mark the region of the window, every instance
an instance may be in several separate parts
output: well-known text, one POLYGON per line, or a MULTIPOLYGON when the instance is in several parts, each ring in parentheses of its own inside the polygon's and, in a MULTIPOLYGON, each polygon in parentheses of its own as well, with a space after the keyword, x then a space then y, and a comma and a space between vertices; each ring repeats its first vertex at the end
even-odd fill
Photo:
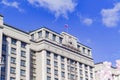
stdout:
POLYGON ((58 78, 55 78, 55 80, 58 80, 58 78))
POLYGON ((80 45, 77 45, 77 49, 80 49, 80 45))
POLYGON ((57 75, 58 75, 58 70, 54 70, 54 74, 57 75))
POLYGON ((54 54, 54 59, 57 59, 58 55, 56 54, 54 54))
POLYGON ((5 67, 1 67, 1 71, 4 72, 5 72, 5 67))
POLYGON ((25 70, 22 70, 21 68, 20 72, 21 76, 25 76, 25 70))
POLYGON ((47 66, 47 73, 51 73, 51 68, 48 68, 47 66))
POLYGON ((83 46, 83 53, 85 53, 85 48, 83 46))
POLYGON ((32 34, 31 37, 32 40, 34 40, 34 34, 32 34))
POLYGON ((50 53, 51 54, 48 50, 47 52, 47 57, 50 57, 50 53))
POLYGON ((61 68, 64 69, 64 64, 61 64, 61 68))
POLYGON ((75 62, 75 61, 70 59, 70 64, 74 64, 75 62))
POLYGON ((79 63, 79 67, 82 68, 82 63, 79 63))
POLYGON ((92 73, 93 69, 90 65, 90 70, 92 73))
POLYGON ((56 39, 56 35, 53 34, 52 39, 54 42, 56 39))
POLYGON ((51 80, 51 77, 49 76, 47 76, 47 80, 51 80))
POLYGON ((58 62, 54 61, 54 67, 57 67, 58 66, 58 62))
POLYGON ((11 63, 15 64, 16 62, 16 58, 11 57, 11 63))
POLYGON ((15 80, 15 78, 14 77, 10 77, 10 80, 15 80))
POLYGON ((32 68, 33 73, 35 73, 36 72, 36 68, 32 68))
POLYGON ((64 58, 65 57, 61 56, 61 61, 64 62, 64 58))
POLYGON ((62 39, 63 40, 60 36, 59 41, 59 43, 62 43, 62 39))
POLYGON ((34 75, 32 80, 36 80, 36 77, 34 75))
POLYGON ((93 78, 93 73, 90 73, 90 77, 93 78))
POLYGON ((21 66, 25 67, 26 63, 25 65, 26 62, 23 60, 21 60, 21 66))
POLYGON ((85 66, 85 70, 88 70, 88 66, 86 64, 85 66))
POLYGON ((15 68, 11 67, 10 69, 10 73, 15 74, 15 68))
POLYGON ((88 77, 88 73, 89 72, 85 71, 85 76, 88 77))
POLYGON ((61 76, 64 77, 65 77, 65 72, 61 72, 61 76))
POLYGON ((50 61, 51 60, 47 59, 47 65, 50 65, 50 61))
POLYGON ((21 43, 21 47, 24 48, 26 47, 26 43, 22 42, 21 43))
POLYGON ((90 55, 90 50, 88 50, 88 55, 90 55))
POLYGON ((11 52, 12 54, 16 54, 16 48, 11 48, 11 52))
POLYGON ((42 36, 42 31, 39 31, 38 33, 38 37, 41 38, 42 36))
POLYGON ((83 77, 80 77, 80 80, 83 80, 83 77))
POLYGON ((70 71, 74 71, 74 67, 70 67, 70 71))
POLYGON ((21 55, 22 57, 26 57, 26 52, 25 51, 21 51, 21 55))
POLYGON ((6 45, 4 43, 2 46, 2 50, 6 52, 7 50, 6 45))
POLYGON ((47 38, 49 38, 49 32, 47 30, 45 36, 47 38))
POLYGON ((16 45, 17 40, 12 38, 11 43, 11 44, 16 45))
POLYGON ((75 77, 72 73, 70 77, 72 80, 74 80, 75 77))
POLYGON ((82 75, 82 70, 80 70, 80 75, 82 75))

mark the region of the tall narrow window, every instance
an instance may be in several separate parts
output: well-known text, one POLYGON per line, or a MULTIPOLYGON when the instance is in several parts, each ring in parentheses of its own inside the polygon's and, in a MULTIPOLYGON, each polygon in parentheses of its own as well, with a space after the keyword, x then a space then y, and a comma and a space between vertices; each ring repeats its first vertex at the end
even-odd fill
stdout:
POLYGON ((31 37, 32 40, 34 40, 34 34, 32 34, 31 37))
POLYGON ((56 39, 56 35, 53 34, 52 40, 55 41, 56 39))
POLYGON ((63 40, 60 36, 59 41, 59 43, 62 43, 62 39, 63 40))
POLYGON ((21 47, 24 48, 26 47, 26 43, 25 42, 21 42, 21 47))
POLYGON ((11 44, 16 45, 17 40, 12 38, 11 43, 11 44))
POLYGON ((41 38, 42 36, 42 31, 39 31, 38 33, 38 37, 41 38))
POLYGON ((47 30, 45 36, 47 38, 49 38, 49 32, 47 30))

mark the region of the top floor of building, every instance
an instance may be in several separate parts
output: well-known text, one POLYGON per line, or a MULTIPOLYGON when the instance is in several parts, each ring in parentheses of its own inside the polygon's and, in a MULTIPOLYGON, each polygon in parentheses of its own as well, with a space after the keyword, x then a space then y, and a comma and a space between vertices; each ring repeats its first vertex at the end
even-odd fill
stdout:
POLYGON ((45 27, 43 27, 39 29, 29 32, 26 32, 11 26, 7 24, 5 24, 3 18, 4 18, 1 14, 0 17, 0 29, 2 29, 4 35, 6 35, 16 39, 17 40, 19 40, 29 44, 35 43, 39 43, 40 41, 45 40, 55 44, 61 46, 65 47, 67 49, 72 50, 76 52, 86 56, 92 58, 91 49, 90 47, 84 45, 79 42, 78 42, 77 38, 65 32, 59 33, 56 32, 45 27))

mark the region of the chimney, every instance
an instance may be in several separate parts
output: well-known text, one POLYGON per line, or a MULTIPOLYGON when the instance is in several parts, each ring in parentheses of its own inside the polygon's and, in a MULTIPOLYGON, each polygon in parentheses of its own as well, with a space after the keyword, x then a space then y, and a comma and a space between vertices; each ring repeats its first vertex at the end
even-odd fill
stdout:
POLYGON ((0 26, 3 25, 3 18, 4 18, 1 14, 0 16, 0 26))

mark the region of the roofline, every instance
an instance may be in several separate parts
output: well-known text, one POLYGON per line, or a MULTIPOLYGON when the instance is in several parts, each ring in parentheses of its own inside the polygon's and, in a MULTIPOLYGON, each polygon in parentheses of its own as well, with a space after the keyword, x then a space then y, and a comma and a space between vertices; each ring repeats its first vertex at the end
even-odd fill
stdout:
POLYGON ((61 35, 61 34, 51 29, 44 26, 43 26, 40 28, 36 29, 32 31, 29 31, 29 33, 31 33, 38 30, 44 28, 42 29, 46 29, 49 30, 59 35, 61 35))
POLYGON ((0 16, 0 17, 4 17, 1 13, 0 16))
POLYGON ((84 43, 76 42, 88 48, 92 49, 92 48, 83 44, 84 43))
POLYGON ((95 65, 99 64, 103 64, 103 62, 97 62, 99 63, 94 63, 95 65))
POLYGON ((10 27, 17 30, 26 34, 30 34, 29 33, 17 28, 12 26, 5 23, 2 24, 9 27, 10 27))

